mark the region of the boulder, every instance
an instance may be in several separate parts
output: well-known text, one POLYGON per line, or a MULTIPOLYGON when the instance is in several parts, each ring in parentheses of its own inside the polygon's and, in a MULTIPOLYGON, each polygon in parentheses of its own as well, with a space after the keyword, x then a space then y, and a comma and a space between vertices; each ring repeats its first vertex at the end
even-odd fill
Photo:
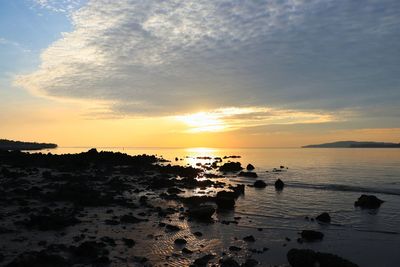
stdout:
POLYGON ((301 232, 301 236, 303 240, 308 242, 319 241, 323 239, 324 235, 322 232, 311 230, 304 230, 301 232))
POLYGON ((187 241, 185 239, 179 238, 177 239, 173 242, 177 245, 183 245, 187 244, 187 241))
POLYGON ((221 191, 219 192, 218 192, 216 196, 215 201, 218 207, 218 209, 233 209, 235 205, 235 200, 236 196, 235 192, 221 191))
POLYGON ((243 267, 254 267, 258 265, 260 263, 257 260, 253 259, 249 258, 251 259, 246 259, 246 261, 240 266, 243 267))
POLYGON ((277 179, 279 180, 276 180, 275 185, 275 189, 278 190, 283 190, 284 186, 284 182, 280 179, 277 179))
POLYGON ((219 260, 220 267, 240 267, 240 266, 233 258, 229 257, 230 258, 224 258, 219 260))
POLYGON ((247 236, 243 238, 244 241, 249 242, 255 242, 255 240, 254 236, 250 235, 251 236, 247 236))
POLYGON ((256 182, 255 180, 254 187, 259 188, 264 188, 268 185, 263 181, 261 180, 257 180, 256 182))
POLYGON ((241 171, 243 169, 240 162, 228 162, 220 166, 219 170, 223 172, 234 172, 241 171))
POLYGON ((312 250, 306 249, 292 249, 287 253, 287 257, 289 264, 293 267, 310 267, 314 266, 325 267, 359 267, 355 264, 334 254, 316 252, 312 250))
POLYGON ((246 168, 246 170, 251 171, 255 169, 255 168, 252 164, 248 164, 246 168))
POLYGON ((330 215, 326 212, 322 213, 316 217, 316 220, 320 222, 326 223, 330 223, 331 219, 330 215))
POLYGON ((203 221, 207 221, 211 220, 211 218, 215 211, 215 209, 213 206, 209 205, 201 205, 203 206, 194 207, 189 209, 188 213, 189 217, 195 219, 203 221))
POLYGON ((354 204, 357 208, 358 207, 369 209, 376 209, 380 207, 380 206, 384 201, 380 199, 373 195, 366 195, 362 194, 354 204))

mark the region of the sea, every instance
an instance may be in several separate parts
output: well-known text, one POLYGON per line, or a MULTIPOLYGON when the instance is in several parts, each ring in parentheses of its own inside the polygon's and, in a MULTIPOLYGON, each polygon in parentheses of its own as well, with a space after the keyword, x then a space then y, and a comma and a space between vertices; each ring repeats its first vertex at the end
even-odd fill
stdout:
MULTIPOLYGON (((248 186, 244 195, 237 200, 235 211, 225 214, 218 214, 217 220, 231 220, 235 217, 240 217, 239 224, 235 225, 215 224, 211 227, 209 237, 218 240, 213 248, 211 240, 209 249, 218 252, 221 246, 242 245, 241 237, 251 235, 257 238, 253 248, 265 248, 263 252, 254 253, 253 257, 260 261, 263 266, 286 266, 286 252, 292 248, 300 248, 336 254, 364 267, 391 267, 400 266, 400 149, 359 148, 147 148, 109 148, 97 148, 98 151, 117 151, 132 155, 145 154, 161 156, 174 164, 194 166, 214 161, 203 157, 241 156, 238 158, 229 158, 224 161, 239 161, 244 167, 251 162, 259 178, 248 178, 230 174, 221 180, 233 184, 239 183, 252 185, 256 179, 264 180, 268 185, 265 189, 259 189, 248 186), (374 195, 385 201, 378 210, 368 210, 355 207, 354 202, 363 194, 374 195), (321 242, 298 243, 299 232, 306 229, 324 232, 324 238, 321 242), (331 224, 321 224, 312 219, 323 212, 328 212, 332 219, 331 224), (285 182, 283 191, 275 191, 274 183, 278 178, 285 182), (283 171, 274 172, 275 168, 283 171)), ((56 149, 43 151, 58 154, 83 152, 89 149, 85 147, 61 147, 56 149)), ((158 243, 154 253, 164 244, 158 243)), ((207 232, 205 225, 202 230, 207 232)))

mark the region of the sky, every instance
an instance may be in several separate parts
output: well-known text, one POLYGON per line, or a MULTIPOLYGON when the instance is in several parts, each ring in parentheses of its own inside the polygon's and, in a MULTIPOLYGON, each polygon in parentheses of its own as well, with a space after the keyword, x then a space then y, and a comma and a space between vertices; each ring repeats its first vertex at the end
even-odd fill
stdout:
POLYGON ((54 142, 62 146, 199 147, 295 147, 308 144, 344 140, 400 142, 400 1, 393 0, 147 0, 0 0, 0 138, 29 141, 54 142))

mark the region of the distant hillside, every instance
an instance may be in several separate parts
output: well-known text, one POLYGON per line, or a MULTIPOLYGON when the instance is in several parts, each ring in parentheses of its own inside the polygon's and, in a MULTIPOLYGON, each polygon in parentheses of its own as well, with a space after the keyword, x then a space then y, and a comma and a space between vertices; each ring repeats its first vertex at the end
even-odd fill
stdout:
POLYGON ((348 141, 339 141, 337 142, 328 143, 320 144, 316 144, 312 145, 302 146, 304 148, 400 148, 400 143, 396 143, 376 142, 368 142, 348 141))
POLYGON ((25 142, 2 139, 0 139, 0 149, 3 150, 36 150, 47 149, 56 148, 57 146, 56 144, 48 143, 25 142))

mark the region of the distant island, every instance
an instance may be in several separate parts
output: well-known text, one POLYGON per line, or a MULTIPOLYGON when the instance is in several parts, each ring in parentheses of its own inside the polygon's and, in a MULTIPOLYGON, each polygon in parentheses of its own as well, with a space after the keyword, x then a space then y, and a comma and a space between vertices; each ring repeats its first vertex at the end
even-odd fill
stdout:
POLYGON ((326 143, 322 144, 318 144, 302 146, 302 148, 400 148, 400 143, 377 142, 372 142, 368 141, 364 142, 352 141, 337 141, 339 142, 326 143))
POLYGON ((57 144, 49 143, 45 143, 27 142, 8 140, 4 139, 0 139, 0 150, 33 150, 50 149, 57 148, 57 144))

